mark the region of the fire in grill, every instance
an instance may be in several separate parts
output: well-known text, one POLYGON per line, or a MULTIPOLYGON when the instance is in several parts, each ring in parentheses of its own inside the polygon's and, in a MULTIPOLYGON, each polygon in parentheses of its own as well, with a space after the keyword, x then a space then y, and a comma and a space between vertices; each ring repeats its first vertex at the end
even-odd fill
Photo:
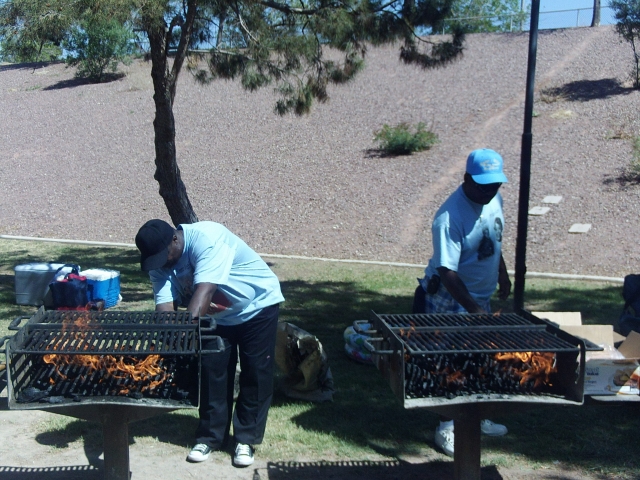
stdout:
POLYGON ((7 361, 7 382, 9 409, 39 409, 102 423, 104 443, 104 471, 106 480, 129 480, 128 423, 180 408, 196 408, 199 402, 200 374, 200 355, 210 353, 218 353, 224 349, 222 339, 211 334, 216 329, 214 320, 194 323, 189 312, 102 312, 46 311, 41 307, 32 317, 17 317, 8 328, 18 332, 13 336, 0 339, 7 361), (217 343, 217 349, 202 351, 201 344, 204 339, 217 343), (29 319, 24 326, 19 326, 23 319, 29 319))
MULTIPOLYGON (((582 405, 583 399, 585 353, 585 342, 522 310, 521 314, 420 314, 392 315, 371 313, 370 321, 372 328, 361 333, 376 336, 365 342, 373 355, 377 367, 388 380, 395 395, 402 400, 405 408, 426 408, 453 419, 455 424, 454 480, 480 480, 480 419, 489 417, 497 412, 501 414, 521 410, 526 405, 582 405)), ((355 330, 360 330, 356 321, 355 330)))
POLYGON ((407 408, 441 404, 442 400, 475 401, 491 401, 501 399, 532 401, 514 396, 542 396, 553 397, 569 403, 581 403, 584 377, 584 343, 547 322, 526 313, 520 314, 377 314, 372 311, 371 320, 376 337, 368 341, 379 369, 387 376, 396 395, 400 396, 407 408))
POLYGON ((9 342, 7 356, 11 356, 9 373, 15 402, 28 409, 26 404, 47 402, 55 405, 87 399, 109 401, 112 396, 119 402, 125 398, 136 400, 146 398, 162 399, 177 406, 197 405, 197 378, 198 325, 191 322, 191 316, 185 312, 88 312, 40 310, 9 342))

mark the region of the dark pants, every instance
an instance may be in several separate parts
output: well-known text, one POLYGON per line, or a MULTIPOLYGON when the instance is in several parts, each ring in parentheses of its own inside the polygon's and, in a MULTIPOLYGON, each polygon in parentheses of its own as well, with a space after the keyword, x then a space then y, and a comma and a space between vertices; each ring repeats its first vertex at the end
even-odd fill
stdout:
POLYGON ((425 297, 426 293, 424 289, 420 283, 414 293, 414 298, 412 308, 412 314, 421 313, 425 313, 426 309, 426 302, 425 297))
MULTIPOLYGON (((205 443, 215 450, 225 447, 229 439, 229 430, 232 422, 236 442, 254 445, 261 443, 263 439, 268 413, 273 394, 274 360, 279 304, 262 309, 259 314, 248 321, 236 326, 218 326, 214 333, 224 339, 225 349, 222 353, 202 355, 201 385, 199 415, 200 419, 196 434, 196 443, 205 443), (241 371, 239 381, 239 392, 234 411, 233 406, 234 381, 239 353, 241 371)), ((215 349, 215 345, 208 345, 203 342, 202 350, 215 349)))

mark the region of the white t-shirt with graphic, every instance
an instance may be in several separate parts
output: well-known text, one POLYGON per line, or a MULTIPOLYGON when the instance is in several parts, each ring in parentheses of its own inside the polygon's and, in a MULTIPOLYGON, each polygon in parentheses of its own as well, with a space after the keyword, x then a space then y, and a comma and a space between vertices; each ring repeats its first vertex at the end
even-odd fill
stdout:
POLYGON ((484 301, 491 297, 497 287, 504 224, 502 196, 498 193, 486 206, 472 201, 465 195, 461 185, 443 204, 437 212, 432 225, 433 255, 424 271, 427 281, 433 274, 437 274, 437 267, 445 267, 456 272, 474 299, 484 301))
POLYGON ((284 301, 278 279, 265 262, 242 240, 221 224, 206 221, 193 224, 184 224, 177 227, 184 232, 184 249, 181 257, 173 268, 163 268, 151 271, 150 276, 154 291, 155 303, 159 304, 176 301, 183 306, 187 306, 198 283, 211 283, 217 285, 208 313, 213 316, 219 325, 237 325, 250 319, 264 308, 284 301))

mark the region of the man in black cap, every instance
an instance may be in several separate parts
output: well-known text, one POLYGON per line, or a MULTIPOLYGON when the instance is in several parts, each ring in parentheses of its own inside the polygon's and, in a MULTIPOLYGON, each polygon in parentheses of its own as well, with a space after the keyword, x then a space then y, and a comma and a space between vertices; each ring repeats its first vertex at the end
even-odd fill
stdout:
MULTIPOLYGON (((262 442, 273 391, 274 358, 279 305, 284 300, 278 279, 265 262, 243 241, 219 223, 207 222, 180 225, 175 229, 165 221, 155 219, 147 222, 140 228, 136 237, 136 244, 141 253, 141 269, 150 273, 157 311, 172 311, 185 306, 195 319, 206 316, 214 317, 217 325, 216 334, 224 340, 225 348, 222 353, 202 355, 202 362, 199 423, 196 433, 196 444, 187 457, 187 461, 198 462, 206 460, 212 450, 224 448, 228 441, 231 422, 236 443, 233 462, 235 466, 246 467, 254 462, 254 445, 262 442), (239 393, 234 410, 233 405, 234 381, 238 355, 241 368, 239 393)), ((203 343, 203 350, 214 348, 203 343)))

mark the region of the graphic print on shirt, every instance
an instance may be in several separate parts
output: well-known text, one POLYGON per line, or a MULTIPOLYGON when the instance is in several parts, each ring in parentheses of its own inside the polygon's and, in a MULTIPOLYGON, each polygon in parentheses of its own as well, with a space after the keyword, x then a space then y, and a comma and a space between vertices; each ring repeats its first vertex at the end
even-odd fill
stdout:
POLYGON ((494 228, 496 241, 500 243, 502 242, 503 226, 503 224, 501 218, 496 218, 494 222, 494 228))
POLYGON ((478 251, 478 260, 483 260, 490 257, 494 254, 495 248, 492 239, 491 239, 488 226, 485 225, 483 228, 483 235, 482 239, 479 244, 478 251))

